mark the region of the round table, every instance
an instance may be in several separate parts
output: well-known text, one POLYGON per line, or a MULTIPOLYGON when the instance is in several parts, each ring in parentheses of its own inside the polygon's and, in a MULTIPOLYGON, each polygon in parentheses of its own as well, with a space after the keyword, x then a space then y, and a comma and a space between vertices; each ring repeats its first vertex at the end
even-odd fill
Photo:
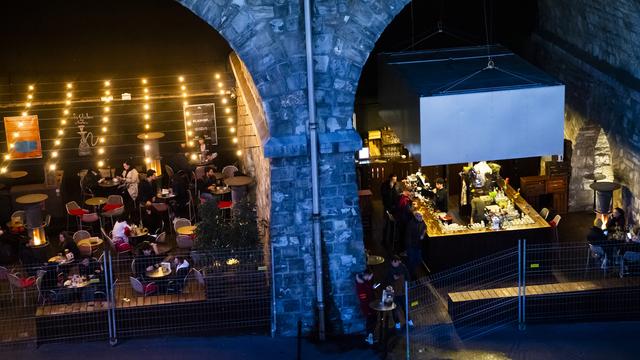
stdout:
POLYGON ((246 186, 252 183, 253 179, 251 177, 245 176, 233 176, 235 177, 231 177, 224 180, 225 184, 230 187, 237 187, 246 186))
POLYGON ((147 228, 140 228, 138 227, 135 232, 134 232, 133 228, 128 236, 129 241, 131 245, 137 246, 139 243, 139 238, 145 237, 149 235, 149 232, 147 228))
POLYGON ((20 204, 25 205, 26 221, 27 227, 34 229, 42 226, 42 209, 40 203, 48 199, 48 195, 39 193, 34 193, 21 196, 16 199, 16 203, 20 204))
POLYGON ((385 260, 384 257, 376 255, 368 255, 367 258, 367 265, 379 265, 383 263, 384 263, 385 260))
POLYGON ((157 279, 159 278, 163 278, 171 274, 172 270, 171 269, 167 269, 164 267, 160 266, 151 271, 146 271, 146 277, 151 278, 157 279))
POLYGON ((90 198, 85 201, 85 204, 92 206, 94 206, 94 208, 104 204, 107 202, 107 198, 101 197, 92 197, 94 198, 90 198))
POLYGON ((24 177, 28 175, 28 172, 26 171, 10 171, 3 175, 6 177, 12 179, 16 179, 24 177))
POLYGON ((90 284, 90 282, 87 278, 83 277, 80 279, 82 279, 81 282, 74 283, 70 280, 72 279, 67 279, 64 283, 64 287, 70 289, 83 288, 90 284))
POLYGON ((181 235, 192 235, 194 234, 197 227, 196 225, 191 225, 189 226, 184 226, 176 229, 176 232, 181 235))
POLYGON ((379 314, 380 330, 380 341, 383 347, 383 358, 387 358, 386 357, 388 350, 387 337, 388 317, 388 313, 392 311, 396 308, 396 304, 386 305, 379 300, 377 300, 370 303, 369 307, 374 310, 379 314))
POLYGON ((77 245, 85 244, 88 245, 93 248, 96 247, 97 247, 103 244, 103 240, 98 237, 93 237, 84 239, 78 241, 77 245))
POLYGON ((103 179, 98 182, 98 186, 99 186, 103 188, 111 188, 120 185, 120 181, 119 180, 111 179, 103 179))
POLYGON ((166 194, 158 193, 156 196, 157 199, 162 200, 169 200, 174 198, 177 196, 173 193, 170 193, 166 194))
POLYGON ((65 256, 60 255, 56 255, 48 259, 48 262, 51 263, 55 263, 59 265, 64 265, 68 263, 70 263, 74 260, 69 261, 65 256))
POLYGON ((227 194, 231 192, 231 189, 228 187, 215 187, 215 188, 212 186, 208 188, 211 192, 213 194, 218 195, 222 195, 227 194))

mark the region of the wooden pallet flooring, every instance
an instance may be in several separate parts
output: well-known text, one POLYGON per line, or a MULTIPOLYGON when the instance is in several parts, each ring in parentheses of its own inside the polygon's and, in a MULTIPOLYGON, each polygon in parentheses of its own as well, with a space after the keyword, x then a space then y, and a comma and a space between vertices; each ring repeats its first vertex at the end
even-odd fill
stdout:
MULTIPOLYGON (((526 286, 526 295, 545 295, 571 293, 585 291, 602 290, 607 289, 640 286, 640 278, 625 278, 621 279, 614 278, 609 279, 575 282, 569 282, 526 286)), ((459 302, 496 299, 514 297, 518 296, 518 287, 506 287, 504 288, 484 289, 480 290, 456 292, 448 293, 449 300, 454 303, 459 302)))

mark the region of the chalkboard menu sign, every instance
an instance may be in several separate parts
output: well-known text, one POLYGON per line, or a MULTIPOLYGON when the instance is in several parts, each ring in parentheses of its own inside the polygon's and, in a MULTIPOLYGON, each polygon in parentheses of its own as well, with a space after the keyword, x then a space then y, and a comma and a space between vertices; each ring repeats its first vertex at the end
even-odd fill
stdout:
POLYGON ((193 134, 192 139, 197 140, 204 139, 206 143, 213 145, 218 145, 216 120, 215 109, 215 104, 211 103, 212 104, 197 104, 184 106, 185 122, 185 126, 187 121, 191 121, 193 134), (187 117, 186 114, 190 114, 187 117))

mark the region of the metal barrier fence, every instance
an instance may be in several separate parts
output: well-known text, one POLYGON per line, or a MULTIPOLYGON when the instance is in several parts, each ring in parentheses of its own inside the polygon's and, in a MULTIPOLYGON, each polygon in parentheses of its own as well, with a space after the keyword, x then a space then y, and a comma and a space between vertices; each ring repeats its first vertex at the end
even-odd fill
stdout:
POLYGON ((509 326, 524 328, 526 323, 541 322, 613 320, 640 319, 640 261, 632 261, 634 257, 625 255, 626 250, 623 245, 615 244, 594 249, 587 244, 564 244, 526 245, 526 240, 520 240, 517 248, 510 249, 437 274, 432 275, 407 284, 408 309, 407 320, 412 319, 415 326, 404 334, 406 357, 421 358, 432 349, 457 349, 468 339, 484 335, 500 327, 509 326))
POLYGON ((37 344, 74 340, 109 340, 113 345, 121 338, 146 336, 188 334, 209 335, 239 333, 269 333, 272 325, 271 272, 262 249, 236 251, 192 252, 181 255, 189 264, 176 265, 174 255, 144 258, 125 255, 113 256, 107 251, 98 258, 68 262, 63 259, 41 266, 0 269, 0 346, 23 344, 37 344))

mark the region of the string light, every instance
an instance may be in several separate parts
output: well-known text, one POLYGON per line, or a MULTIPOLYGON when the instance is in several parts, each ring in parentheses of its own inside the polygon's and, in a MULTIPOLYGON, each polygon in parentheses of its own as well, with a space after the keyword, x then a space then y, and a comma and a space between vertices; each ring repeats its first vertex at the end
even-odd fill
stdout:
POLYGON ((147 80, 148 79, 144 78, 141 80, 142 84, 147 84, 147 80))
POLYGON ((242 150, 237 150, 236 154, 238 155, 236 156, 241 156, 242 154, 242 150))
POLYGON ((0 168, 0 173, 5 173, 7 172, 7 168, 6 166, 2 166, 4 167, 0 168))
POLYGON ((101 160, 97 162, 98 167, 100 168, 104 167, 104 161, 101 160))
MULTIPOLYGON (((108 105, 112 99, 110 88, 111 84, 111 80, 106 80, 104 83, 104 89, 105 97, 103 97, 103 111, 105 114, 109 113, 111 109, 108 105)), ((102 156, 105 154, 105 147, 101 147, 97 149, 97 153, 102 156)), ((99 159, 97 163, 99 168, 103 168, 105 163, 104 159, 99 159)), ((104 115, 103 118, 103 124, 108 124, 110 119, 109 116, 104 115)), ((102 136, 98 138, 97 143, 104 144, 105 142, 105 138, 106 137, 102 136)), ((101 129, 102 133, 106 134, 108 131, 108 126, 104 125, 101 129)))
POLYGON ((67 83, 66 87, 67 89, 71 89, 73 88, 73 84, 71 83, 67 83))
POLYGON ((57 151, 53 151, 51 154, 52 159, 53 158, 57 158, 58 154, 58 153, 57 151))
POLYGON ((34 89, 34 85, 29 85, 28 88, 29 91, 33 91, 34 89))
POLYGON ((232 133, 235 133, 236 129, 235 127, 232 127, 228 130, 232 133))
POLYGON ((56 169, 56 164, 54 163, 55 164, 50 164, 49 166, 49 170, 51 171, 55 171, 56 169))
POLYGON ((230 108, 225 108, 225 113, 228 114, 232 111, 231 110, 230 108))
POLYGON ((236 137, 235 136, 232 140, 233 143, 236 144, 238 143, 238 138, 236 137))
POLYGON ((183 76, 179 76, 178 78, 179 82, 184 82, 184 77, 183 76))
POLYGON ((214 77, 215 77, 216 80, 220 79, 220 77, 221 77, 219 73, 216 73, 214 77))

